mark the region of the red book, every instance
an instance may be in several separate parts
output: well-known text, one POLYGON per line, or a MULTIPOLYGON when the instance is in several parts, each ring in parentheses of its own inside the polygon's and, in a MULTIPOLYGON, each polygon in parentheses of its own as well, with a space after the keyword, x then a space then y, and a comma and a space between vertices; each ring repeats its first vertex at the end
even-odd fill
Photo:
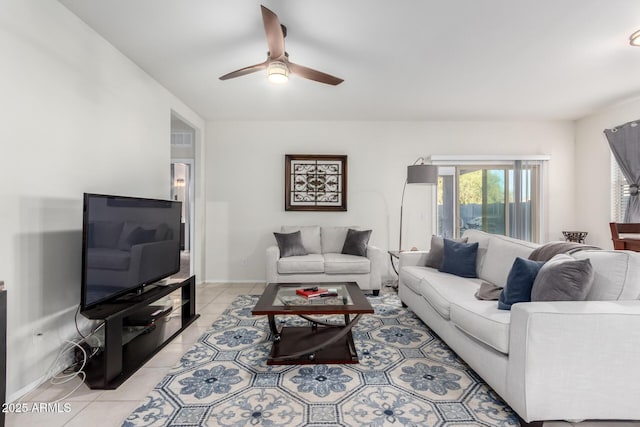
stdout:
POLYGON ((327 289, 318 288, 317 290, 312 290, 298 289, 296 290, 296 294, 303 296, 307 298, 312 298, 320 296, 328 293, 327 289))

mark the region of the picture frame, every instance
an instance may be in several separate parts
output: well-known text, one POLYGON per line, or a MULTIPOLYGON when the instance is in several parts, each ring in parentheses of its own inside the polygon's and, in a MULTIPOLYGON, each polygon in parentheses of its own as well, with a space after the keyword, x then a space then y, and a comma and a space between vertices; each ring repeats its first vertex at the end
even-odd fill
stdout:
POLYGON ((285 211, 347 211, 347 155, 321 155, 285 154, 285 211))

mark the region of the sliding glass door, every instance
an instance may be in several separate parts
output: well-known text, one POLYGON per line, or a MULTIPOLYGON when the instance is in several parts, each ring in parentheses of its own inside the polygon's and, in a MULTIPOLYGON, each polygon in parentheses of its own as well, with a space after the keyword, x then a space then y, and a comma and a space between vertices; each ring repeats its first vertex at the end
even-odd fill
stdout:
POLYGON ((508 186, 506 169, 474 167, 465 167, 457 168, 458 176, 458 205, 460 232, 469 229, 478 229, 495 234, 505 234, 506 224, 508 220, 508 213, 505 208, 507 196, 506 191, 508 186))
POLYGON ((509 236, 530 241, 538 240, 540 222, 539 218, 540 196, 540 164, 522 161, 513 161, 505 164, 485 165, 460 165, 440 167, 440 175, 438 191, 438 233, 444 237, 460 236, 466 229, 478 229, 489 233, 509 236))

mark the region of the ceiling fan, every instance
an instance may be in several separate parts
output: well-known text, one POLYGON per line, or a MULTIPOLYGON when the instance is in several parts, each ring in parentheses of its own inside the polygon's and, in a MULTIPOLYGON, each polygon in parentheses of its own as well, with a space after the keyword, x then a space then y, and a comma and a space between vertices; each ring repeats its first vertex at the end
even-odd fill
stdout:
POLYGON ((261 6, 263 21, 269 50, 267 56, 267 60, 261 63, 242 68, 219 77, 221 81, 242 76, 262 70, 267 69, 267 73, 269 80, 275 83, 284 83, 288 81, 289 74, 295 74, 307 79, 331 85, 337 85, 343 82, 344 80, 316 70, 293 63, 289 61, 289 55, 285 50, 285 45, 284 40, 287 33, 286 27, 281 24, 276 14, 264 6, 261 6))

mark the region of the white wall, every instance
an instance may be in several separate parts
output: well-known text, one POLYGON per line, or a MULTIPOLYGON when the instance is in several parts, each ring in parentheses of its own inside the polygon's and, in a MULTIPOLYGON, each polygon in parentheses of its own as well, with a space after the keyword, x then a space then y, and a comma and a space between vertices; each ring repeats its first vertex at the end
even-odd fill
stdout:
MULTIPOLYGON (((188 147, 177 146, 171 145, 171 157, 175 159, 195 159, 195 143, 188 147)), ((172 115, 171 122, 171 132, 183 132, 190 133, 195 141, 195 132, 194 128, 178 118, 174 115, 172 115)))
MULTIPOLYGON (((265 279, 264 252, 266 247, 275 243, 272 232, 278 231, 281 224, 322 224, 357 225, 373 228, 372 243, 384 249, 397 249, 400 199, 407 167, 419 157, 435 154, 550 154, 547 231, 546 240, 562 239, 561 230, 573 225, 574 197, 573 188, 574 128, 571 122, 282 122, 207 122, 206 155, 207 176, 206 181, 206 278, 210 281, 252 281, 265 279), (348 154, 348 212, 284 212, 284 154, 348 154)), ((405 234, 403 246, 425 249, 430 235, 430 200, 428 186, 408 186, 405 205, 405 234)))
POLYGON ((0 55, 3 65, 0 69, 0 156, 2 163, 0 171, 0 275, 8 289, 8 397, 14 400, 43 376, 65 339, 76 336, 73 324, 74 312, 80 300, 80 265, 83 192, 111 193, 164 198, 169 197, 170 117, 172 109, 199 126, 204 127, 201 119, 59 3, 34 0, 3 0, 0 10, 0 55))
POLYGON ((609 249, 613 248, 609 226, 611 219, 611 169, 610 164, 611 152, 603 130, 635 120, 640 119, 640 98, 633 98, 606 108, 597 113, 582 119, 576 122, 576 226, 582 230, 589 232, 587 243, 609 249))

